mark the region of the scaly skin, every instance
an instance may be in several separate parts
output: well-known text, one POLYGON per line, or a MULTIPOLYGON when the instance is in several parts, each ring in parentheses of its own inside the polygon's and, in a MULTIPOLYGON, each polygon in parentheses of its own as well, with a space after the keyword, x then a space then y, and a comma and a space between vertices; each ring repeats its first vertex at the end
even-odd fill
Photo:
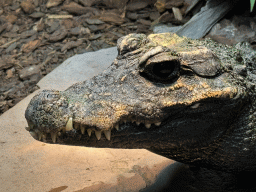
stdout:
POLYGON ((208 40, 201 41, 180 37, 174 34, 165 33, 146 36, 142 34, 131 34, 118 40, 118 56, 107 70, 89 80, 73 85, 63 92, 54 90, 45 90, 39 93, 31 100, 25 113, 29 126, 28 130, 35 139, 50 142, 71 145, 116 148, 124 148, 135 149, 144 148, 161 155, 184 163, 221 170, 235 172, 255 170, 256 161, 254 119, 255 104, 254 75, 253 61, 255 53, 247 47, 231 47, 218 44, 208 40))

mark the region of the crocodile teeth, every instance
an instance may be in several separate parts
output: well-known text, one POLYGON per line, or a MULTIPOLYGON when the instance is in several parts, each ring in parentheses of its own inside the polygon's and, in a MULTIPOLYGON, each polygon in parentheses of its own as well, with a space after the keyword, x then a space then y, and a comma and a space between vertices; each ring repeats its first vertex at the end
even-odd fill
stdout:
POLYGON ((84 134, 85 132, 85 127, 82 125, 80 125, 81 133, 84 134))
POLYGON ((160 126, 161 122, 156 122, 158 123, 153 123, 157 126, 160 126))
POLYGON ((96 138, 99 140, 101 139, 101 131, 95 131, 96 138))
POLYGON ((31 136, 35 139, 39 138, 38 137, 37 133, 33 132, 35 131, 31 131, 29 132, 31 136))
POLYGON ((119 124, 116 124, 115 127, 116 130, 119 130, 119 124))
POLYGON ((73 122, 72 117, 70 117, 66 125, 66 131, 69 131, 73 129, 73 122))
POLYGON ((200 105, 200 103, 197 103, 193 105, 189 108, 195 109, 199 107, 200 105))
POLYGON ((147 124, 149 123, 145 124, 145 127, 149 129, 151 126, 151 124, 147 124))
POLYGON ((109 141, 111 137, 111 130, 106 130, 108 131, 104 131, 105 136, 109 141))
POLYGON ((42 137, 43 142, 46 142, 46 134, 43 134, 42 137))
POLYGON ((140 126, 140 122, 136 122, 137 127, 139 124, 140 126))
POLYGON ((87 129, 88 136, 90 137, 92 132, 92 130, 91 129, 87 129))
POLYGON ((56 143, 57 133, 51 133, 52 142, 55 143, 56 143))
POLYGON ((33 129, 34 125, 33 124, 28 122, 28 125, 30 129, 33 129))
POLYGON ((41 140, 43 135, 42 133, 38 133, 38 140, 41 140))

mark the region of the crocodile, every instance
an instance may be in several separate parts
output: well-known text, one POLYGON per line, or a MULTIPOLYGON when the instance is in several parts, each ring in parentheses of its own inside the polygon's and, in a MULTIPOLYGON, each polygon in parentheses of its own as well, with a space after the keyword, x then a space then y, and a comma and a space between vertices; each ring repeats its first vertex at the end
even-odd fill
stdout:
POLYGON ((29 126, 25 128, 37 140, 44 142, 80 146, 108 148, 145 149, 173 160, 194 166, 234 173, 256 170, 256 138, 255 121, 256 117, 255 80, 255 62, 256 54, 247 43, 240 43, 235 46, 231 46, 220 44, 209 39, 199 40, 194 40, 184 37, 180 37, 174 33, 166 33, 146 35, 133 33, 120 38, 117 43, 118 55, 111 65, 101 73, 88 80, 74 84, 64 91, 52 90, 44 90, 35 95, 31 100, 25 112, 25 117, 29 126))

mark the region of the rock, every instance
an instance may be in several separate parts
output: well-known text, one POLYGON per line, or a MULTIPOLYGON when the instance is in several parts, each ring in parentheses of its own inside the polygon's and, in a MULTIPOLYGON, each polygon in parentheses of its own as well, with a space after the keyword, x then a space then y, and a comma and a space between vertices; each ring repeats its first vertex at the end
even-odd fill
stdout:
POLYGON ((25 80, 30 78, 32 76, 36 74, 39 74, 40 72, 40 66, 36 65, 32 65, 34 66, 30 66, 23 69, 19 72, 19 77, 21 80, 25 80))
POLYGON ((53 34, 49 36, 48 40, 54 42, 64 39, 68 33, 66 29, 62 28, 60 29, 59 29, 53 33, 53 34))
POLYGON ((23 11, 26 13, 30 14, 34 12, 35 7, 32 2, 31 0, 25 0, 27 1, 22 1, 22 3, 20 5, 23 11))
POLYGON ((141 2, 137 1, 139 2, 132 2, 127 5, 126 10, 131 11, 137 11, 143 9, 149 5, 147 2, 141 2))
POLYGON ((38 40, 31 41, 26 44, 22 46, 22 50, 24 53, 28 53, 31 52, 40 46, 41 42, 41 40, 37 39, 38 40))
POLYGON ((64 10, 72 14, 78 15, 82 15, 88 13, 88 12, 92 12, 96 15, 100 14, 99 13, 97 9, 90 7, 84 7, 74 2, 71 2, 70 4, 62 6, 62 10, 64 10))
POLYGON ((65 44, 61 49, 62 52, 69 49, 80 46, 83 42, 84 41, 80 39, 76 41, 72 41, 65 44))
POLYGON ((6 19, 12 24, 16 22, 17 20, 17 16, 13 15, 10 15, 6 16, 6 19))
POLYGON ((0 8, 0 17, 3 13, 3 9, 0 8))
POLYGON ((49 8, 57 6, 61 4, 64 0, 48 0, 47 4, 46 5, 47 8, 49 8))

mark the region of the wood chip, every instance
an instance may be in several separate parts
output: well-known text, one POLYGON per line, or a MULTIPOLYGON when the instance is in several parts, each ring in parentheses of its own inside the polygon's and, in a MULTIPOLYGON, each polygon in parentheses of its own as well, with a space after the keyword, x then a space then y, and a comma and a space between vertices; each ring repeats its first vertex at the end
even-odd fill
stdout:
POLYGON ((70 13, 70 14, 81 15, 89 13, 87 12, 92 12, 97 15, 98 14, 99 14, 98 10, 94 8, 90 7, 84 7, 74 2, 71 2, 70 4, 62 6, 62 10, 64 10, 70 13))
POLYGON ((57 6, 63 2, 65 0, 48 0, 47 4, 46 5, 47 8, 53 7, 57 6))
POLYGON ((31 41, 26 44, 22 47, 22 51, 26 53, 28 53, 34 50, 40 46, 41 42, 42 41, 38 39, 38 40, 31 41))
POLYGON ((174 16, 177 20, 181 21, 182 19, 182 15, 179 9, 179 8, 172 7, 172 10, 174 14, 174 16))
POLYGON ((61 50, 62 52, 69 49, 80 46, 83 42, 84 41, 80 39, 77 41, 72 41, 67 43, 63 46, 61 50))
POLYGON ((73 15, 48 15, 47 13, 47 18, 52 19, 64 19, 73 18, 73 15))
POLYGON ((63 29, 60 29, 56 31, 51 35, 49 36, 48 40, 51 41, 55 42, 61 40, 65 38, 68 33, 66 29, 65 28, 61 28, 63 29))
POLYGON ((0 48, 5 48, 10 47, 8 46, 15 42, 21 39, 19 38, 21 37, 19 37, 15 39, 4 44, 5 45, 0 46, 0 48))

